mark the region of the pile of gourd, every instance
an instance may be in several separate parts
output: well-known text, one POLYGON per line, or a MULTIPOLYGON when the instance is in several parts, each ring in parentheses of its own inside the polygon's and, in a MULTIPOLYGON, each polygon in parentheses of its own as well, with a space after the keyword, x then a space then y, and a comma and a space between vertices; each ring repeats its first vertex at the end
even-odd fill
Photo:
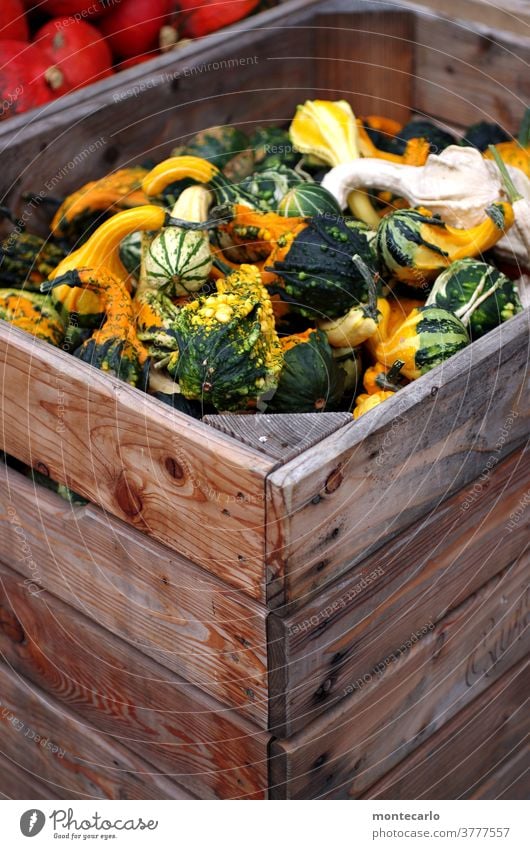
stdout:
POLYGON ((49 240, 14 231, 2 244, 0 317, 196 417, 211 411, 314 412, 352 409, 357 418, 522 309, 516 284, 497 267, 492 248, 528 263, 530 178, 529 119, 525 116, 518 141, 510 140, 497 124, 474 125, 459 144, 450 134, 423 120, 405 125, 377 116, 357 120, 347 102, 309 101, 299 107, 289 130, 263 127, 250 138, 235 128, 216 128, 200 133, 155 168, 123 168, 57 202, 49 240))

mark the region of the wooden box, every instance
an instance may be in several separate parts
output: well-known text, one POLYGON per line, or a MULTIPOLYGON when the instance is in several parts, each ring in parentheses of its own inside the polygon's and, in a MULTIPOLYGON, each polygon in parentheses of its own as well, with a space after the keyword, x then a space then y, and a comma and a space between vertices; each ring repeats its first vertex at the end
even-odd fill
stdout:
MULTIPOLYGON (((487 709, 489 691, 517 713, 528 647, 523 628, 528 570, 525 548, 528 535, 528 309, 405 389, 356 423, 348 414, 215 416, 199 423, 7 325, 0 327, 3 450, 84 495, 91 504, 74 508, 7 467, 2 484, 0 646, 3 656, 0 755, 14 786, 59 797, 162 798, 188 794, 201 798, 310 798, 419 793, 430 751, 443 749, 447 770, 459 762, 458 736, 474 716, 486 712, 466 773, 455 783, 459 795, 492 793, 518 769, 525 722, 505 716, 498 760, 488 742, 497 718, 487 709), (66 752, 62 757, 33 741, 36 735, 66 752), (100 748, 93 767, 87 747, 94 736, 100 748), (483 745, 485 770, 475 751, 483 745), (405 764, 413 758, 415 782, 405 764)), ((403 120, 416 111, 460 127, 487 117, 515 130, 524 102, 530 40, 424 14, 409 3, 403 11, 363 2, 289 2, 271 13, 270 27, 228 34, 193 57, 205 67, 231 55, 256 60, 213 77, 206 72, 187 76, 179 56, 168 57, 164 73, 133 89, 82 102, 21 134, 4 133, 2 195, 32 230, 45 227, 45 203, 24 203, 23 192, 47 195, 46 183, 59 174, 62 193, 121 164, 165 155, 183 137, 214 124, 288 122, 298 102, 310 97, 347 98, 359 114, 382 113, 403 120)), ((449 781, 435 792, 452 794, 449 781)))

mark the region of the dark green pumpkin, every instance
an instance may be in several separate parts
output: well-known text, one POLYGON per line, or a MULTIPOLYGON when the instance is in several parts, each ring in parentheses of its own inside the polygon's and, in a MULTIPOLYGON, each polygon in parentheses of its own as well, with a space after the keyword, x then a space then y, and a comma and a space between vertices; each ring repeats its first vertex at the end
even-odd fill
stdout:
POLYGON ((27 233, 13 233, 4 240, 0 247, 0 286, 22 288, 31 291, 39 291, 40 285, 66 256, 66 251, 55 243, 44 240, 38 236, 27 233))
POLYGON ((270 286, 271 291, 292 304, 292 308, 304 315, 321 319, 336 318, 346 314, 353 306, 368 302, 369 296, 365 279, 354 259, 357 254, 369 267, 373 265, 371 250, 367 237, 363 232, 349 228, 341 218, 331 220, 326 216, 318 215, 308 221, 308 225, 295 237, 284 259, 276 261, 266 269, 272 271, 283 282, 270 286))
POLYGON ((453 135, 427 120, 416 120, 410 122, 403 127, 392 141, 391 148, 392 152, 401 155, 405 152, 408 141, 414 138, 424 138, 430 143, 430 152, 438 154, 450 145, 456 144, 456 139, 453 135))
POLYGON ((325 335, 321 330, 310 329, 304 333, 288 337, 281 340, 284 358, 283 366, 277 388, 267 407, 267 412, 282 413, 323 412, 337 409, 344 393, 345 383, 345 374, 335 358, 325 335))
POLYGON ((334 196, 326 189, 315 183, 300 181, 298 185, 294 185, 282 198, 278 206, 278 212, 286 217, 313 217, 318 214, 341 217, 342 212, 334 196))
POLYGON ((501 126, 492 122, 482 121, 469 126, 460 142, 464 146, 472 146, 483 152, 487 150, 490 144, 496 145, 503 142, 510 141, 511 138, 501 126))
POLYGON ((241 130, 232 126, 217 126, 200 131, 193 136, 186 144, 178 146, 172 150, 171 155, 176 156, 190 155, 200 157, 213 163, 222 170, 232 158, 249 147, 249 141, 247 135, 241 130))
POLYGON ((521 311, 522 307, 515 283, 491 265, 474 259, 462 259, 453 263, 437 277, 427 302, 450 311, 458 317, 468 329, 472 339, 478 338, 521 311))
POLYGON ((279 127, 263 127, 258 129, 250 136, 249 145, 254 152, 255 166, 260 169, 275 168, 282 165, 292 168, 300 161, 301 155, 293 146, 288 131, 279 127))

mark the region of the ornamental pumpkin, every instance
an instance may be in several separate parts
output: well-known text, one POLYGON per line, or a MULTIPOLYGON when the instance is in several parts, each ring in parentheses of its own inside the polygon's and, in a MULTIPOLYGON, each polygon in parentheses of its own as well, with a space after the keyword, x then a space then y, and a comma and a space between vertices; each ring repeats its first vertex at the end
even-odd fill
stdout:
POLYGON ((434 304, 455 314, 468 329, 472 339, 478 338, 522 310, 516 286, 512 280, 492 266, 474 259, 464 259, 453 263, 438 276, 427 301, 428 305, 434 304))
POLYGON ((376 238, 376 245, 381 267, 391 275, 415 288, 424 289, 438 273, 457 259, 476 256, 493 247, 512 225, 514 218, 512 206, 508 203, 494 203, 485 210, 487 217, 480 225, 467 229, 460 229, 446 225, 442 220, 423 209, 413 209, 397 210, 381 219, 376 238))
POLYGON ((292 187, 311 186, 296 171, 280 164, 274 168, 254 172, 240 182, 239 186, 245 193, 249 193, 256 201, 262 209, 273 211, 277 210, 282 199, 292 187))
MULTIPOLYGON (((193 156, 207 160, 224 172, 226 168, 231 171, 234 167, 233 160, 244 154, 250 153, 249 149, 250 145, 247 135, 241 130, 232 126, 225 125, 210 127, 195 134, 186 144, 175 147, 171 152, 171 157, 193 156)), ((254 159, 251 155, 248 173, 253 171, 254 159)))
POLYGON ((277 388, 267 406, 267 412, 285 413, 322 412, 337 409, 345 388, 345 373, 334 357, 326 336, 322 331, 311 328, 302 333, 283 337, 280 341, 283 357, 283 365, 277 388))
MULTIPOLYGON (((308 317, 316 317, 326 320, 342 316, 349 310, 365 303, 369 294, 366 274, 363 268, 371 264, 371 251, 365 233, 349 228, 341 218, 329 220, 325 215, 319 215, 299 225, 278 240, 265 265, 265 270, 269 276, 264 276, 264 280, 272 291, 291 304, 293 309, 308 317)), ((283 221, 295 222, 299 219, 291 218, 283 221)), ((342 341, 339 347, 350 343, 342 341)))
POLYGON ((271 302, 267 291, 262 284, 259 271, 255 266, 243 265, 238 271, 217 281, 217 292, 211 295, 200 297, 182 308, 176 320, 175 327, 179 350, 170 356, 167 363, 168 372, 178 381, 182 394, 187 398, 209 403, 219 410, 238 410, 255 406, 259 397, 275 389, 282 366, 282 353, 275 328, 271 302))
MULTIPOLYGON (((162 207, 146 205, 120 212, 102 224, 83 245, 64 259, 49 276, 49 280, 57 280, 69 271, 90 270, 93 281, 101 270, 126 284, 130 275, 120 259, 120 246, 124 238, 131 233, 141 230, 158 230, 164 225, 167 215, 162 207)), ((69 282, 66 286, 56 285, 51 289, 53 302, 67 324, 75 314, 75 323, 82 327, 97 327, 103 318, 104 308, 97 286, 92 285, 85 290, 74 286, 69 282)))
POLYGON ((416 379, 444 361, 467 345, 470 340, 466 329, 460 320, 451 313, 436 306, 425 306, 414 309, 390 338, 377 346, 376 351, 377 360, 389 369, 398 360, 402 361, 401 373, 410 380, 416 379))
POLYGON ((281 199, 278 205, 278 212, 282 215, 288 217, 313 217, 318 214, 336 217, 342 217, 342 212, 336 200, 328 190, 316 183, 301 182, 292 187, 281 199))
POLYGON ((354 419, 357 419, 375 407, 395 394, 393 391, 385 391, 381 390, 373 394, 361 394, 356 398, 355 407, 353 414, 354 419))
POLYGON ((0 285, 39 291, 40 283, 46 280, 57 264, 63 260, 66 254, 64 249, 52 242, 43 240, 38 236, 27 233, 12 232, 0 245, 0 285))
POLYGON ((211 198, 210 192, 203 186, 191 186, 183 191, 173 209, 168 224, 153 239, 147 249, 145 256, 145 282, 148 287, 164 290, 167 295, 175 297, 186 295, 197 291, 206 283, 212 266, 212 259, 206 221, 211 198))
POLYGON ((131 299, 123 280, 103 268, 99 268, 97 274, 90 269, 72 270, 67 272, 51 281, 42 284, 42 292, 49 292, 58 286, 67 286, 96 293, 105 313, 105 320, 101 328, 97 330, 73 353, 76 357, 103 371, 110 373, 130 384, 145 389, 147 384, 148 374, 147 353, 137 336, 131 299))
POLYGON ((64 325, 59 315, 50 303, 49 298, 34 292, 23 292, 18 289, 0 289, 0 319, 8 322, 30 334, 55 346, 59 346, 64 338, 64 325))
POLYGON ((137 207, 150 202, 142 188, 142 181, 148 172, 145 168, 135 166, 119 170, 96 181, 89 182, 66 198, 57 209, 51 224, 51 230, 54 236, 68 239, 74 243, 89 236, 102 222, 105 218, 121 210, 137 207))
POLYGON ((242 203, 251 209, 258 209, 262 207, 256 198, 239 186, 232 183, 213 163, 195 156, 177 156, 168 158, 153 168, 145 177, 142 183, 143 189, 148 197, 160 195, 174 183, 188 179, 207 185, 214 193, 217 204, 234 203, 242 203))
POLYGON ((299 163, 302 155, 293 145, 288 132, 281 127, 258 127, 249 138, 249 145, 253 152, 255 166, 260 170, 265 170, 283 165, 293 169, 299 163))
MULTIPOLYGON (((501 157, 505 164, 518 168, 530 179, 530 107, 528 107, 525 112, 519 131, 517 140, 508 141, 504 141, 494 145, 496 151, 501 157)), ((485 158, 490 159, 495 159, 489 144, 487 149, 484 154, 485 158)))

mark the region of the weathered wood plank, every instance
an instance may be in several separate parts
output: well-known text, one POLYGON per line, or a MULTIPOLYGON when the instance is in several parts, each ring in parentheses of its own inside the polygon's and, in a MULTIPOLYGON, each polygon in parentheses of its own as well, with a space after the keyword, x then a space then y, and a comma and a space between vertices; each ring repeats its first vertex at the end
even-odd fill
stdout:
POLYGON ((239 415, 235 414, 215 415, 208 415, 203 418, 203 422, 282 463, 287 462, 332 434, 341 427, 351 422, 351 412, 330 413, 274 414, 239 415))
POLYGON ((522 22, 517 36, 473 23, 445 21, 429 17, 418 16, 416 22, 416 43, 414 107, 418 112, 465 127, 482 120, 499 122, 507 131, 516 132, 527 104, 530 92, 528 66, 530 59, 530 29, 522 22))
POLYGON ((3 322, 0 333, 2 449, 35 468, 48 470, 50 475, 128 523, 172 548, 257 599, 264 598, 264 479, 273 464, 263 456, 119 381, 3 322))
POLYGON ((263 728, 267 725, 267 670, 265 609, 249 598, 234 591, 188 561, 92 506, 73 508, 57 495, 39 486, 4 465, 0 469, 0 557, 29 582, 34 581, 146 654, 228 705, 235 707, 263 728))
POLYGON ((201 798, 265 798, 267 784, 267 748, 269 736, 200 692, 36 585, 29 591, 18 574, 0 564, 0 653, 11 668, 81 716, 111 742, 116 741, 201 798))
POLYGON ((475 489, 466 487, 381 548, 307 604, 284 619, 271 615, 269 622, 269 642, 276 647, 268 663, 271 667, 271 729, 279 736, 289 736, 306 725, 341 698, 349 681, 361 678, 427 621, 436 622, 519 556, 529 542, 530 510, 526 509, 530 476, 530 450, 520 449, 497 465, 475 489), (280 680, 276 680, 275 670, 279 670, 280 680))
POLYGON ((0 663, 0 754, 34 775, 37 780, 49 783, 54 790, 56 798, 67 799, 97 798, 104 799, 183 799, 192 796, 176 784, 153 770, 147 763, 124 747, 97 732, 65 707, 0 663))
POLYGON ((493 772, 484 783, 477 787, 473 794, 472 799, 497 799, 518 800, 527 802, 530 794, 530 768, 528 762, 528 739, 526 739, 522 747, 515 751, 512 757, 501 764, 498 769, 493 772))
POLYGON ((279 578, 269 582, 269 603, 274 606, 309 600, 316 590, 335 579, 458 490, 475 479, 524 442, 529 430, 528 326, 530 310, 525 311, 477 341, 364 416, 270 474, 267 481, 267 563, 270 574, 279 578), (480 375, 480 379, 470 380, 470 375, 480 375))
POLYGON ((14 762, 6 758, 0 756, 0 799, 22 799, 35 800, 52 799, 57 798, 55 794, 55 789, 35 779, 34 775, 29 771, 22 769, 14 762))
MULTIPOLYGON (((351 4, 345 3, 345 12, 339 11, 333 14, 319 14, 316 20, 317 28, 315 47, 317 97, 333 100, 346 98, 351 104, 358 115, 380 114, 405 122, 409 119, 412 103, 413 43, 414 21, 412 14, 387 6, 382 15, 380 7, 378 11, 366 11, 370 4, 363 4, 356 13, 352 14, 351 4)), ((292 64, 299 59, 295 55, 292 64)), ((377 9, 377 4, 371 8, 377 9)))
MULTIPOLYGON (((468 705, 364 794, 362 798, 379 799, 445 799, 478 798, 495 798, 504 788, 505 777, 500 783, 500 774, 509 767, 511 776, 516 761, 515 779, 521 775, 519 755, 526 749, 530 728, 530 715, 528 709, 528 688, 530 681, 530 667, 527 659, 513 667, 496 682, 468 705)), ((522 776, 523 787, 513 787, 513 793, 520 793, 529 782, 522 776)))
POLYGON ((273 798, 357 798, 472 700, 493 684, 502 674, 526 655, 529 649, 528 628, 530 593, 528 576, 530 557, 526 555, 492 580, 437 624, 426 623, 422 631, 410 636, 411 649, 406 646, 383 661, 360 681, 352 681, 348 687, 349 697, 336 705, 302 732, 288 739, 274 742, 271 747, 271 793, 273 798))

